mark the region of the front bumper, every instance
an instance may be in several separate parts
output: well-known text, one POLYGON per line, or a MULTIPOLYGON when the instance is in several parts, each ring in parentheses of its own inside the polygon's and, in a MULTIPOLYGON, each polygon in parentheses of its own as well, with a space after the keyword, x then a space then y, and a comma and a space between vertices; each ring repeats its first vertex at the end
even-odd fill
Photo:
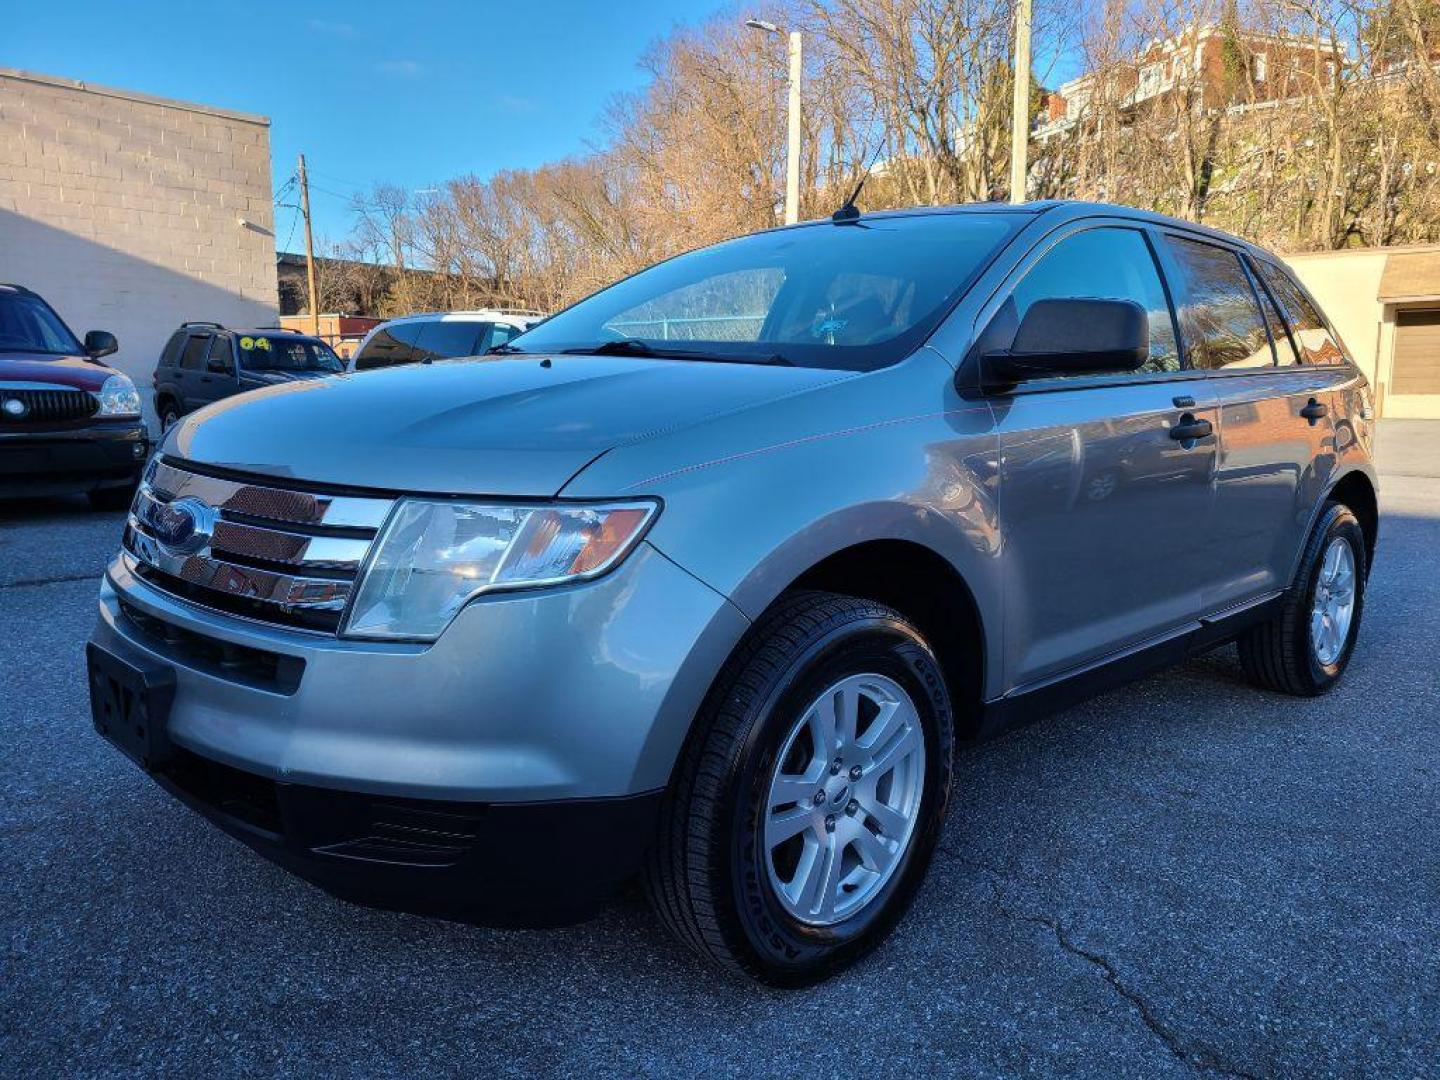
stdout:
POLYGON ((151 774, 169 793, 268 859, 339 898, 364 905, 494 925, 521 926, 551 925, 584 919, 638 869, 655 827, 661 792, 616 798, 512 804, 385 798, 266 779, 178 750, 168 763, 151 774))
POLYGON ((509 903, 485 893, 549 889, 548 867, 559 867, 576 896, 584 883, 604 888, 635 870, 651 835, 654 809, 705 692, 749 622, 733 605, 643 542, 623 565, 605 578, 573 587, 483 598, 464 609, 440 639, 429 646, 359 642, 253 623, 178 600, 134 576, 123 556, 110 565, 101 593, 94 643, 141 666, 168 665, 176 675, 167 733, 184 773, 156 777, 176 795, 267 856, 338 894, 393 906, 425 908, 424 896, 462 895, 488 911, 509 903), (471 855, 420 874, 398 873, 393 882, 366 880, 396 856, 374 837, 389 835, 377 809, 398 806, 430 819, 458 814, 471 855), (234 813, 234 786, 264 793, 270 826, 234 813), (536 864, 527 869, 518 853, 534 848, 536 864))
POLYGON ((35 496, 87 492, 136 483, 151 446, 146 426, 139 421, 97 422, 72 427, 58 427, 48 430, 0 430, 0 496, 35 496))

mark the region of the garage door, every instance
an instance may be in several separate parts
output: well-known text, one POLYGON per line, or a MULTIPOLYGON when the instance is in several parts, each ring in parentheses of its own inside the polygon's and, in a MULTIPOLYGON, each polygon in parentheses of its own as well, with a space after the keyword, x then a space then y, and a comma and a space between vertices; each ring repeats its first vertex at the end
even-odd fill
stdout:
POLYGON ((1397 395, 1440 395, 1440 309, 1423 311, 1399 312, 1397 318, 1390 393, 1397 395))

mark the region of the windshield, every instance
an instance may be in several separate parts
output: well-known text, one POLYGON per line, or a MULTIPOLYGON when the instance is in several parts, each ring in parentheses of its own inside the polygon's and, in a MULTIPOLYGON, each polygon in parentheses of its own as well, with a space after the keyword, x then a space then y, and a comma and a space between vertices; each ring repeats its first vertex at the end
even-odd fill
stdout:
POLYGON ((1010 214, 953 213, 875 218, 844 225, 826 223, 747 236, 683 255, 635 274, 556 315, 502 348, 521 352, 602 351, 869 371, 899 360, 921 343, 995 252, 1026 219, 1010 214))
POLYGON ((316 340, 259 336, 253 337, 246 336, 239 339, 241 364, 245 370, 259 372, 321 372, 340 373, 344 367, 343 363, 327 345, 316 340))
POLYGON ((84 349, 67 327, 44 302, 35 297, 0 288, 0 352, 19 352, 61 355, 84 355, 84 349))

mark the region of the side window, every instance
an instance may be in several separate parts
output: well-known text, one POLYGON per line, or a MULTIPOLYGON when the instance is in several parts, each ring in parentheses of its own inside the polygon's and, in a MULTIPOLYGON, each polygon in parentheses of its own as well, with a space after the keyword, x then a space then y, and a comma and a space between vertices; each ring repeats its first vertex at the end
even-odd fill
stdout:
POLYGON ((234 369, 234 363, 233 352, 229 338, 225 335, 217 335, 211 339, 211 345, 208 356, 207 369, 211 372, 223 374, 232 374, 234 369))
MULTIPOLYGON (((1281 366, 1294 366, 1300 362, 1286 325, 1268 289, 1262 285, 1259 291, 1261 305, 1275 350, 1277 363, 1281 366)), ((1247 260, 1252 272, 1252 277, 1258 279, 1258 274, 1254 260, 1247 260)))
POLYGON ((201 334, 190 336, 186 343, 181 357, 180 366, 187 370, 201 370, 204 366, 210 336, 201 334))
POLYGON ((1344 351, 1319 313, 1284 271, 1264 260, 1257 260, 1261 277, 1278 302, 1291 329, 1303 364, 1319 365, 1344 363, 1344 351))
POLYGON ((361 371, 410 363, 415 359, 414 348, 423 324, 418 322, 390 323, 379 328, 364 349, 357 355, 355 369, 361 371))
POLYGON ((1223 370, 1274 366, 1275 360, 1268 333, 1252 286, 1236 254, 1227 248, 1167 235, 1166 240, 1183 273, 1185 289, 1182 316, 1191 340, 1187 349, 1188 366, 1196 369, 1223 370))
POLYGON ((172 335, 163 350, 159 365, 163 367, 173 367, 178 363, 181 351, 187 341, 187 333, 182 330, 172 335))
MULTIPOLYGON (((1150 359, 1139 371, 1150 373, 1176 371, 1180 366, 1176 335, 1171 313, 1150 246, 1141 231, 1119 227, 1105 227, 1085 230, 1061 240, 1026 273, 997 319, 1009 322, 1011 339, 1030 306, 1040 299, 1128 299, 1141 305, 1149 313, 1150 359)), ((996 345, 1007 348, 1009 340, 996 345)))
POLYGON ((519 328, 503 323, 497 323, 492 326, 491 333, 487 341, 483 343, 482 351, 498 346, 507 342, 517 336, 522 332, 519 328))
POLYGON ((483 350, 478 346, 490 324, 481 322, 451 320, 447 321, 437 320, 423 324, 414 352, 416 362, 474 355, 483 350))

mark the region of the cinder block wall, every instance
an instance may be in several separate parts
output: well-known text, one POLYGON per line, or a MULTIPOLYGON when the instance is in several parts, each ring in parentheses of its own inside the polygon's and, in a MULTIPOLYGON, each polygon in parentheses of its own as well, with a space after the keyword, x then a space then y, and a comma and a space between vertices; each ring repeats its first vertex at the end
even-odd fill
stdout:
POLYGON ((156 360, 168 336, 184 320, 212 320, 235 326, 275 324, 278 314, 268 119, 0 67, 0 280, 30 287, 45 296, 78 335, 95 328, 116 333, 121 352, 110 360, 148 392, 156 360))

